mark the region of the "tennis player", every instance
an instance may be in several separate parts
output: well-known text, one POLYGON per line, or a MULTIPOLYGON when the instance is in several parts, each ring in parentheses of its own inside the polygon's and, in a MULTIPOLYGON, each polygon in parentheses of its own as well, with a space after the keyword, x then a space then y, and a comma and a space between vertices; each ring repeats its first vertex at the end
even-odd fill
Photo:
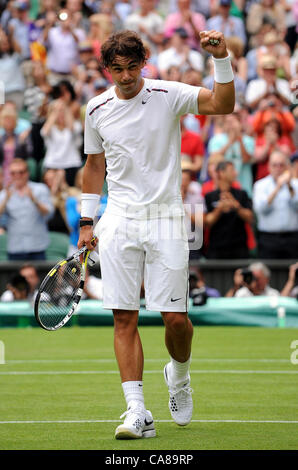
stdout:
POLYGON ((95 249, 91 242, 94 233, 97 237, 103 285, 104 307, 113 311, 114 319, 114 347, 127 406, 124 423, 118 426, 115 433, 116 439, 128 439, 156 436, 151 412, 145 408, 143 389, 143 369, 144 361, 142 345, 138 330, 141 285, 144 280, 147 310, 161 312, 165 328, 165 343, 171 359, 164 369, 164 376, 169 392, 169 407, 173 420, 180 426, 186 425, 191 421, 193 405, 190 384, 190 368, 193 327, 188 315, 188 262, 189 254, 188 241, 184 224, 184 212, 180 189, 181 178, 180 143, 180 116, 188 113, 213 115, 230 113, 234 110, 235 96, 232 69, 223 34, 215 31, 200 32, 202 47, 213 56, 215 82, 213 91, 172 81, 153 80, 141 77, 146 60, 146 54, 142 41, 136 33, 129 31, 122 31, 114 34, 103 44, 101 52, 103 65, 111 75, 115 85, 89 101, 86 110, 84 148, 87 158, 83 174, 83 193, 81 199, 81 211, 79 249, 85 244, 90 250, 95 249), (106 173, 108 187, 108 203, 104 214, 94 229, 93 223, 106 173))

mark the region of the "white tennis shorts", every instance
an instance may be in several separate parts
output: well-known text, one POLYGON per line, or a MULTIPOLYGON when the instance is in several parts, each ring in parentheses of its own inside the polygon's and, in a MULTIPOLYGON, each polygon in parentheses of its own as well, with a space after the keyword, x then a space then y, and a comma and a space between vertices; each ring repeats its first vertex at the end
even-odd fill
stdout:
POLYGON ((140 306, 140 294, 142 282, 144 282, 146 309, 151 311, 172 312, 186 312, 188 308, 188 268, 189 252, 187 235, 184 223, 184 217, 163 218, 144 220, 132 219, 112 214, 105 213, 99 221, 95 228, 95 235, 99 238, 98 246, 103 288, 103 306, 108 309, 139 310, 140 306))

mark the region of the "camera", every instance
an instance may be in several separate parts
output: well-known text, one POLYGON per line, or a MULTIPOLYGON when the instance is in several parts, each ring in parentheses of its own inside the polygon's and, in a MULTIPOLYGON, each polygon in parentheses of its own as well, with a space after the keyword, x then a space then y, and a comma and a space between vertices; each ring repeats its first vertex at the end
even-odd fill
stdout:
POLYGON ((190 295, 193 301, 193 306, 202 306, 206 304, 208 297, 205 286, 200 288, 196 288, 191 291, 190 295))
POLYGON ((68 15, 67 12, 61 12, 59 15, 59 19, 62 21, 66 21, 68 19, 68 15))
POLYGON ((202 306, 206 304, 208 297, 206 289, 204 286, 200 287, 197 287, 199 279, 198 275, 194 272, 189 273, 189 295, 193 302, 193 306, 202 306))
POLYGON ((244 283, 249 285, 250 284, 255 280, 255 276, 254 276, 252 271, 248 268, 243 268, 241 271, 241 275, 242 273, 244 283))
POLYGON ((197 287, 198 279, 199 281, 197 274, 194 272, 190 272, 189 275, 189 288, 190 294, 194 288, 195 289, 197 287))

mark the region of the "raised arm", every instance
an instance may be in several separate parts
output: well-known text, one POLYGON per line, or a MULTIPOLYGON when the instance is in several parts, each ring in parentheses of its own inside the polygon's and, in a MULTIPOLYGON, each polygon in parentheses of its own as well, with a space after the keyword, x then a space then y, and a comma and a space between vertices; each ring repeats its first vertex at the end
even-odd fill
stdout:
POLYGON ((204 31, 200 33, 201 43, 202 48, 213 56, 214 66, 214 87, 212 91, 205 88, 201 88, 198 98, 198 108, 199 114, 208 115, 219 115, 233 113, 235 102, 235 97, 234 78, 229 55, 226 46, 224 36, 221 32, 213 31, 204 31), (215 45, 213 41, 219 41, 215 45))

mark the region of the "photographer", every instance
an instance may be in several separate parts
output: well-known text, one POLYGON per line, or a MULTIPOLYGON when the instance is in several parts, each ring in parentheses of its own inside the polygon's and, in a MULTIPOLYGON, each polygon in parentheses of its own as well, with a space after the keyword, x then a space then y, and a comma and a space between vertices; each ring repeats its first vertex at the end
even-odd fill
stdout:
POLYGON ((277 73, 277 58, 271 55, 263 55, 260 61, 260 76, 256 79, 250 81, 247 87, 246 92, 245 101, 252 111, 256 111, 264 98, 268 98, 273 94, 277 96, 285 106, 289 106, 291 103, 291 95, 290 86, 287 80, 278 78, 277 73))
POLYGON ((189 295, 193 302, 193 306, 201 306, 205 305, 209 297, 217 298, 222 297, 220 293, 217 289, 207 286, 202 271, 198 268, 193 267, 189 274, 189 295))
POLYGON ((269 283, 271 274, 269 268, 261 262, 256 262, 249 265, 248 269, 237 269, 234 274, 234 286, 226 293, 225 297, 234 297, 239 298, 255 296, 276 296, 280 295, 278 291, 270 286, 269 283))
POLYGON ((289 267, 289 270, 288 279, 284 287, 281 292, 281 296, 293 297, 298 299, 298 262, 296 262, 289 267))
POLYGON ((46 25, 43 34, 43 40, 48 52, 47 55, 47 65, 49 72, 49 83, 53 86, 60 82, 62 80, 67 80, 72 82, 73 78, 72 73, 72 69, 74 65, 79 64, 80 60, 79 53, 79 43, 85 40, 86 36, 85 31, 75 26, 71 13, 66 9, 61 9, 57 18, 54 14, 48 15, 46 19, 46 25))
POLYGON ((29 284, 23 275, 17 274, 12 277, 12 279, 7 283, 6 290, 2 294, 0 298, 1 302, 8 302, 24 300, 28 300, 30 289, 29 284))

